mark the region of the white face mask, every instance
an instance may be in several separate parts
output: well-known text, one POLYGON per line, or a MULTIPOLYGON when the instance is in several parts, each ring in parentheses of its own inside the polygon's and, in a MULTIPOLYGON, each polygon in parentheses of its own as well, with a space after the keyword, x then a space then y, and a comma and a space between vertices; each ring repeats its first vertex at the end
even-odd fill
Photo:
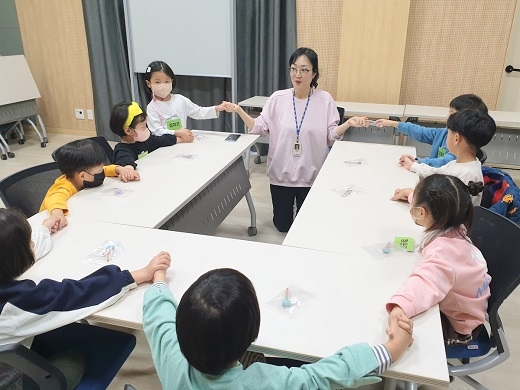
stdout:
POLYGON ((134 136, 134 140, 137 142, 143 142, 147 140, 150 136, 150 132, 147 127, 143 130, 135 130, 135 131, 137 134, 137 136, 134 136))
POLYGON ((159 84, 152 84, 151 87, 153 94, 158 97, 163 98, 164 98, 170 94, 172 90, 172 84, 168 83, 161 83, 159 84))

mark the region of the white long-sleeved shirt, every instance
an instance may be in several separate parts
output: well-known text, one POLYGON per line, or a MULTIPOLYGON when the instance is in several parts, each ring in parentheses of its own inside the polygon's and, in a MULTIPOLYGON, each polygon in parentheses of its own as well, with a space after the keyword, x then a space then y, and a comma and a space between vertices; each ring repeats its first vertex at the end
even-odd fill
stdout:
POLYGON ((53 242, 49 230, 45 226, 40 225, 32 229, 31 238, 34 244, 34 254, 35 260, 38 260, 44 256, 49 253, 53 246, 53 242))
MULTIPOLYGON (((464 163, 460 163, 455 160, 451 161, 445 165, 437 168, 415 162, 410 166, 410 171, 417 173, 421 177, 425 177, 434 174, 442 174, 451 175, 457 177, 467 185, 470 181, 477 182, 484 182, 482 172, 481 164, 479 160, 475 158, 475 161, 464 163)), ((472 196, 472 202, 475 206, 480 205, 482 197, 482 192, 476 196, 472 196)))
POLYGON ((165 134, 174 134, 174 131, 166 128, 166 120, 180 118, 182 129, 187 127, 187 117, 195 119, 213 119, 218 117, 219 115, 214 106, 208 107, 203 107, 199 106, 184 96, 179 94, 171 94, 171 99, 168 101, 161 101, 154 99, 147 105, 147 127, 154 135, 159 136, 165 134))

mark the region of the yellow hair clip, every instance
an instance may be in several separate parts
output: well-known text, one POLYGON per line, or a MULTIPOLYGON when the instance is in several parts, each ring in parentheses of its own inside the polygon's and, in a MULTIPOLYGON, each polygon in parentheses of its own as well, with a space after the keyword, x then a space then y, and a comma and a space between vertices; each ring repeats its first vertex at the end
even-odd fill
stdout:
POLYGON ((129 127, 135 117, 143 113, 142 109, 140 107, 137 102, 133 102, 129 105, 128 110, 128 116, 123 126, 123 129, 129 127))

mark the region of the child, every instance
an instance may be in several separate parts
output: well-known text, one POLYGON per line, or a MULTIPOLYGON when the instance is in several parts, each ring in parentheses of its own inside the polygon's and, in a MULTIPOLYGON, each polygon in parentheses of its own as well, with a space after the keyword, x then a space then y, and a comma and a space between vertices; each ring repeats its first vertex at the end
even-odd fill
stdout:
MULTIPOLYGON (((496 125, 493 119, 487 114, 475 109, 469 109, 456 112, 449 117, 447 123, 448 131, 447 143, 449 150, 458 158, 441 167, 437 168, 416 162, 409 156, 403 156, 402 160, 400 164, 411 171, 418 173, 421 178, 435 173, 449 174, 457 177, 467 184, 471 181, 483 183, 483 178, 480 161, 476 157, 477 150, 482 147, 488 144, 493 137, 496 131, 496 125)), ((397 189, 392 200, 406 200, 413 190, 410 187, 405 189, 397 189)), ((472 201, 474 205, 480 205, 482 196, 483 184, 478 194, 472 194, 472 201)))
POLYGON ((447 175, 434 174, 421 180, 415 188, 412 205, 410 212, 415 223, 425 228, 425 234, 419 248, 423 258, 404 284, 390 300, 386 307, 389 313, 412 317, 428 309, 438 303, 441 311, 445 341, 447 345, 468 343, 474 339, 480 330, 479 325, 484 324, 490 290, 488 286, 491 278, 487 273, 487 264, 480 251, 473 245, 467 235, 467 231, 471 226, 473 215, 473 206, 470 199, 470 193, 476 184, 470 183, 469 187, 456 177, 447 175))
POLYGON ((104 180, 105 176, 117 176, 124 182, 139 180, 139 174, 134 170, 132 166, 124 166, 114 165, 104 166, 106 159, 105 153, 100 145, 88 139, 80 139, 64 145, 58 149, 57 154, 58 166, 63 175, 57 178, 55 182, 48 191, 40 208, 40 212, 47 209, 51 216, 58 217, 58 230, 68 225, 65 216, 68 212, 67 201, 69 198, 85 188, 90 188, 102 185, 104 180))
MULTIPOLYGON (((446 144, 448 132, 447 128, 428 128, 409 122, 400 122, 383 119, 376 120, 377 127, 384 127, 389 126, 397 128, 397 132, 405 134, 418 141, 432 145, 430 156, 426 158, 415 158, 417 162, 426 164, 433 167, 440 167, 457 158, 448 149, 446 144)), ((454 98, 450 103, 448 116, 462 109, 477 109, 486 114, 488 113, 487 107, 480 97, 473 94, 465 94, 454 98)), ((413 160, 415 157, 410 156, 413 160)))
POLYGON ((186 129, 188 116, 194 119, 210 119, 217 118, 220 112, 224 110, 224 101, 222 104, 210 107, 201 107, 195 104, 189 99, 179 94, 170 94, 177 84, 173 70, 164 61, 154 61, 146 68, 145 77, 146 85, 151 89, 152 95, 152 99, 147 107, 148 121, 148 127, 154 135, 161 135, 175 132, 180 129, 186 129))
POLYGON ((255 290, 249 279, 234 269, 215 269, 204 274, 188 288, 178 305, 165 282, 167 273, 159 270, 154 276, 154 285, 145 292, 143 315, 143 327, 152 351, 153 358, 163 389, 301 389, 320 389, 354 387, 379 381, 376 376, 390 367, 402 354, 411 343, 412 322, 404 316, 389 316, 388 342, 384 345, 370 346, 366 344, 359 344, 344 348, 332 356, 311 364, 290 368, 260 363, 254 363, 244 370, 238 359, 258 336, 260 325, 260 310, 255 290))
POLYGON ((187 130, 179 130, 172 134, 165 134, 160 136, 150 135, 146 122, 146 115, 136 102, 127 103, 123 102, 113 107, 110 120, 110 127, 113 132, 121 138, 121 142, 115 146, 114 153, 114 163, 123 166, 130 166, 135 169, 137 165, 135 161, 143 157, 161 147, 170 146, 182 142, 193 142, 193 135, 187 130))
MULTIPOLYGON (((121 271, 116 265, 107 265, 80 280, 65 279, 60 282, 43 278, 38 284, 31 280, 20 278, 35 262, 35 256, 32 250, 31 227, 20 212, 10 209, 0 209, 0 256, 2 260, 0 267, 0 345, 12 343, 22 343, 28 347, 37 345, 37 353, 45 357, 45 346, 51 333, 45 333, 61 327, 62 331, 72 338, 76 337, 77 342, 64 347, 77 350, 79 344, 94 345, 106 343, 110 346, 110 340, 99 340, 99 332, 95 332, 96 338, 88 340, 90 326, 81 324, 69 325, 115 303, 122 296, 136 285, 150 281, 157 270, 167 270, 170 264, 170 255, 163 251, 153 258, 146 267, 133 272, 121 271), (75 335, 66 332, 80 329, 75 335), (40 338, 47 341, 42 343, 40 338)), ((82 360, 80 356, 77 360, 80 367, 82 360)), ((54 342, 47 347, 53 349, 54 342)))

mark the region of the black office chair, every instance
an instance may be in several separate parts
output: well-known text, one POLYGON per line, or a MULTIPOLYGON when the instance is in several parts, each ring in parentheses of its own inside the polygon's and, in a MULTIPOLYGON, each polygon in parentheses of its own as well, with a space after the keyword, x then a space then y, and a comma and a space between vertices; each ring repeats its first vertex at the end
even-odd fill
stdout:
POLYGON ((487 159, 487 155, 485 151, 481 149, 478 149, 477 152, 476 156, 483 165, 487 159))
MULTIPOLYGON (((56 367, 37 351, 43 347, 48 350, 50 355, 54 354, 52 340, 56 340, 56 344, 64 343, 82 351, 86 362, 84 374, 76 390, 105 390, 109 385, 135 347, 136 339, 134 335, 109 329, 78 323, 74 323, 35 337, 33 346, 29 349, 19 344, 11 344, 0 346, 0 388, 26 388, 28 384, 33 385, 29 388, 38 388, 48 390, 61 390, 67 388, 64 374, 56 367), (85 331, 90 336, 81 346, 82 340, 68 338, 67 328, 75 327, 75 333, 85 331), (97 334, 102 341, 98 343, 92 343, 97 334)), ((59 345, 55 348, 64 348, 59 345)))
POLYGON ((48 190, 61 173, 56 162, 52 162, 28 168, 13 174, 0 181, 0 197, 6 207, 15 208, 20 210, 28 217, 38 213, 42 202, 48 190))
POLYGON ((337 107, 337 108, 339 115, 339 121, 338 125, 341 125, 344 121, 344 115, 345 109, 342 107, 337 107))
MULTIPOLYGON (((107 155, 106 165, 111 165, 114 159, 114 151, 106 139, 102 136, 97 136, 95 137, 86 138, 95 142, 100 145, 103 149, 105 153, 106 157, 107 155)), ((54 161, 57 161, 57 153, 60 148, 60 147, 53 151, 51 155, 54 161)))
POLYGON ((477 339, 468 346, 451 346, 446 348, 447 358, 460 360, 462 364, 457 366, 449 365, 449 375, 459 378, 476 389, 483 389, 484 387, 468 375, 487 370, 505 361, 511 355, 505 337, 505 331, 498 312, 501 305, 516 288, 520 283, 520 262, 517 257, 520 252, 520 226, 505 217, 480 206, 476 206, 470 236, 474 245, 478 247, 486 260, 489 274, 492 278, 490 284, 491 295, 488 302, 487 319, 490 326, 490 333, 483 329, 477 339), (488 355, 479 360, 470 362, 470 358, 483 356, 488 355))

